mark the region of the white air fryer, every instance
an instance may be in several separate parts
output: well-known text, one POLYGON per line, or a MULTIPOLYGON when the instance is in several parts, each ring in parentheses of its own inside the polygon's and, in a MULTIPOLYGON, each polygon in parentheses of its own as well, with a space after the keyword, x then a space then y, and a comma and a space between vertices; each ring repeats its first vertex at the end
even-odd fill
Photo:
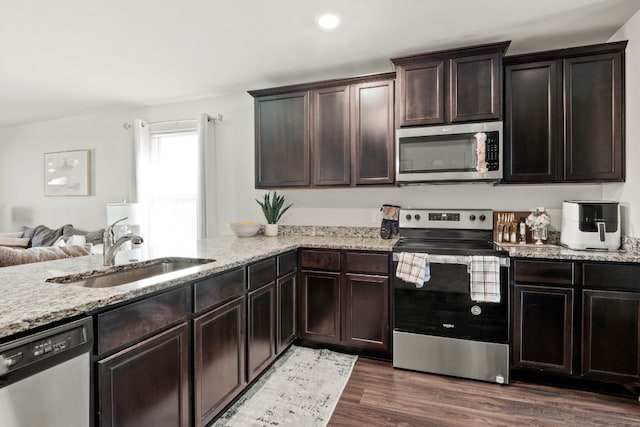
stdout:
POLYGON ((620 229, 620 212, 618 202, 608 201, 564 201, 562 207, 561 243, 571 249, 582 250, 590 249, 603 250, 618 250, 621 244, 620 229))

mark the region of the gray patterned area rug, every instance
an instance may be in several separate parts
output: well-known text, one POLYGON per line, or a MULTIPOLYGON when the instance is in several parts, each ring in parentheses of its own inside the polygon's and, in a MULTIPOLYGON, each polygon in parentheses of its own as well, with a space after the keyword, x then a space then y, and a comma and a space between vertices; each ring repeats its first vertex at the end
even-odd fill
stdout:
POLYGON ((350 376, 357 357, 338 353, 323 349, 318 350, 295 346, 291 346, 283 356, 229 409, 212 425, 216 427, 227 426, 231 427, 262 426, 326 426, 333 412, 341 394, 350 376))

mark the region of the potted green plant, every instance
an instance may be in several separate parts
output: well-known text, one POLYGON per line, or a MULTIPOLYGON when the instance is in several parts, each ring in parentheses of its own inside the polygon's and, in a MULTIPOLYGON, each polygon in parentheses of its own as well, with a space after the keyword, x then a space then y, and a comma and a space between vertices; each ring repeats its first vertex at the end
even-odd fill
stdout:
POLYGON ((269 192, 264 195, 263 201, 256 199, 256 201, 261 207, 267 222, 265 226, 265 236, 276 236, 278 232, 278 228, 277 223, 285 212, 293 205, 290 204, 284 208, 285 197, 281 195, 279 196, 274 190, 273 194, 269 192))

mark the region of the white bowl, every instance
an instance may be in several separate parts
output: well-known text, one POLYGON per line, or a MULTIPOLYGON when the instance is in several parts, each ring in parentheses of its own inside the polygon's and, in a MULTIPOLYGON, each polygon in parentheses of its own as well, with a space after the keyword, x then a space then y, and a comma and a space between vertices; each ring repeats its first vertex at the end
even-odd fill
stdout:
POLYGON ((260 228, 261 224, 250 221, 246 221, 242 222, 229 222, 229 226, 232 231, 239 237, 250 237, 256 235, 260 228))

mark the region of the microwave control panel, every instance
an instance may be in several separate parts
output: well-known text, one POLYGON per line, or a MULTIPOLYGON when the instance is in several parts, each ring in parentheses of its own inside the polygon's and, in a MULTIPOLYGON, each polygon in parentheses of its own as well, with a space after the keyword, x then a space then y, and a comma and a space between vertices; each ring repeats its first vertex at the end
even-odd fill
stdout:
POLYGON ((486 148, 485 157, 488 171, 499 170, 499 136, 498 132, 487 132, 486 148))

